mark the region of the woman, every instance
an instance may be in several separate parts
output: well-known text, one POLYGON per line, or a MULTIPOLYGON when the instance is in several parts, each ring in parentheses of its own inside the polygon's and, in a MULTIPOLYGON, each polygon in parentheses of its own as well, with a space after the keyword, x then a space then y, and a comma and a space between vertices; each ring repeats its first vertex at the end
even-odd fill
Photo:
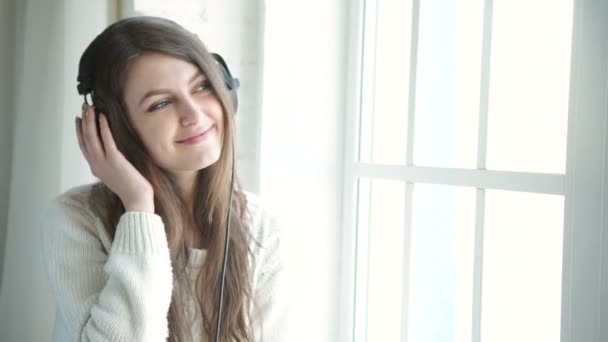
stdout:
POLYGON ((232 180, 235 96, 227 87, 219 65, 196 36, 169 20, 150 17, 136 17, 118 21, 107 28, 87 49, 81 61, 82 82, 89 82, 94 107, 83 104, 83 116, 75 120, 79 146, 93 173, 101 182, 72 189, 54 199, 48 211, 42 233, 46 267, 56 298, 57 308, 54 341, 215 341, 227 224, 231 224, 219 334, 221 341, 281 341, 285 314, 284 303, 278 296, 281 268, 278 228, 254 195, 243 190, 236 177, 232 180), (225 215, 231 208, 231 220, 225 215))

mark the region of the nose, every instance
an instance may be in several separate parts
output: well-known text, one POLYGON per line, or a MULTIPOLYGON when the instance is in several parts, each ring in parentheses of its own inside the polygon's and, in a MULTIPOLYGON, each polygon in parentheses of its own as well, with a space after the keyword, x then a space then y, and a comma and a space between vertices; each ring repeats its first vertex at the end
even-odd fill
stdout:
POLYGON ((198 125, 203 119, 205 117, 204 110, 202 103, 197 102, 194 98, 190 96, 186 96, 182 101, 182 105, 179 109, 179 117, 180 123, 184 126, 194 125, 198 125))

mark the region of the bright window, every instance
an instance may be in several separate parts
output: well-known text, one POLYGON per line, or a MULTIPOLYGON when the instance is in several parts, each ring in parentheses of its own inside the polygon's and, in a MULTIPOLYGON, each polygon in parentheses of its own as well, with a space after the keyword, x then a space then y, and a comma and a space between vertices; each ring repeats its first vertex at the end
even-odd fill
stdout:
POLYGON ((354 341, 462 342, 475 341, 559 341, 560 329, 564 198, 573 0, 468 0, 452 1, 430 0, 366 0, 361 5, 358 45, 361 51, 358 61, 359 103, 347 144, 352 144, 346 165, 347 185, 346 217, 354 233, 354 274, 352 335, 354 341))

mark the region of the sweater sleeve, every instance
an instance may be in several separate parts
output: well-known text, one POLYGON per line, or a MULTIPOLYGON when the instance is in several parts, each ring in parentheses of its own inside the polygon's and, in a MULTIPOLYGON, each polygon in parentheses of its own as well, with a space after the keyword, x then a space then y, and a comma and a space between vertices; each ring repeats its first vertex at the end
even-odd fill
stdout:
POLYGON ((75 204, 67 204, 56 199, 48 207, 44 217, 41 234, 45 266, 56 301, 59 316, 69 335, 69 341, 165 341, 168 335, 167 315, 172 295, 172 272, 169 251, 163 223, 158 215, 141 212, 127 212, 120 218, 110 251, 104 249, 97 232, 96 219, 87 211, 75 204))

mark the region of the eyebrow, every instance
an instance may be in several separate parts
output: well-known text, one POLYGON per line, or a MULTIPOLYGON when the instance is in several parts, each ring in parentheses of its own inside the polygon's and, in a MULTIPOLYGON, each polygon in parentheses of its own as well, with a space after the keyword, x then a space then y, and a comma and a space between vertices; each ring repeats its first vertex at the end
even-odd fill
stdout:
MULTIPOLYGON (((141 105, 144 101, 146 99, 149 97, 156 95, 168 93, 171 91, 167 89, 154 89, 156 90, 151 90, 145 93, 143 97, 141 99, 138 105, 141 105)), ((197 71, 190 79, 188 82, 189 84, 191 83, 201 76, 203 74, 199 71, 197 71)))

